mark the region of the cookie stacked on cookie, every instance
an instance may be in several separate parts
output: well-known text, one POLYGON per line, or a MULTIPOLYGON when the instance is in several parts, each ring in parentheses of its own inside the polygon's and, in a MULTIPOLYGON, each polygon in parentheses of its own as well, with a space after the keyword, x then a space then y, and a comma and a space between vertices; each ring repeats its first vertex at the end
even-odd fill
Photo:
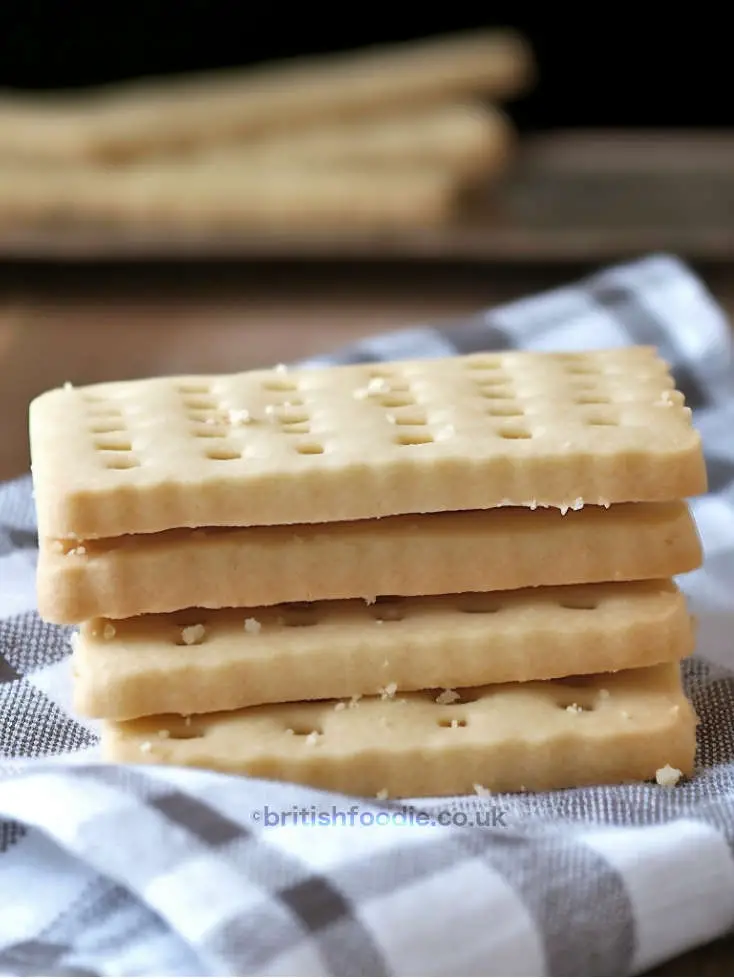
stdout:
POLYGON ((694 649, 687 604, 671 578, 701 564, 700 542, 684 499, 706 487, 700 441, 665 365, 646 347, 579 354, 491 353, 439 360, 314 369, 277 369, 217 377, 165 378, 50 391, 31 406, 31 434, 40 535, 39 608, 46 620, 80 624, 74 654, 76 704, 81 713, 104 720, 103 748, 110 760, 189 764, 387 797, 468 793, 478 786, 505 791, 636 780, 692 770, 696 720, 681 688, 678 663, 694 649))

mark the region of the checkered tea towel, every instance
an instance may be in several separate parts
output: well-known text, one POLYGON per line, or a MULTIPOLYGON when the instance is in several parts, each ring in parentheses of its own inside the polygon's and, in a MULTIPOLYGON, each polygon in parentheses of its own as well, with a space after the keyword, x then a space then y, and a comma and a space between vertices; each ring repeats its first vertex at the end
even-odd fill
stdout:
POLYGON ((734 926, 734 437, 734 371, 732 339, 722 314, 695 275, 675 259, 661 256, 602 272, 582 282, 444 327, 422 327, 369 339, 319 363, 437 356, 483 349, 567 350, 653 343, 671 363, 705 440, 712 491, 694 505, 707 553, 706 568, 684 579, 700 623, 700 653, 686 668, 688 688, 700 715, 698 772, 693 779, 672 789, 651 784, 523 795, 417 801, 412 805, 349 798, 289 785, 173 768, 105 766, 98 761, 94 728, 74 717, 70 709, 67 631, 41 624, 34 609, 35 528, 28 478, 0 487, 0 799, 0 974, 37 975, 625 975, 651 967, 676 953, 722 934, 734 926))

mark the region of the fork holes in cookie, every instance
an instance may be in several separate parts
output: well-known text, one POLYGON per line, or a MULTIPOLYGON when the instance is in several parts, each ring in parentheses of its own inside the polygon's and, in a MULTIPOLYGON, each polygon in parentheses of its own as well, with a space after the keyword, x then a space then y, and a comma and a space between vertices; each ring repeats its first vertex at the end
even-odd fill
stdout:
POLYGON ((322 455, 325 451, 325 447, 319 442, 313 441, 311 442, 303 442, 296 445, 296 452, 301 455, 322 455))
POLYGON ((478 393, 481 398, 488 400, 508 400, 513 398, 514 394, 511 388, 501 387, 485 387, 479 389, 478 393))
POLYGON ((303 423, 285 424, 281 427, 284 434, 309 434, 311 431, 310 425, 304 421, 303 423))
POLYGON ((210 393, 210 385, 203 383, 191 383, 179 385, 177 389, 179 393, 186 395, 205 395, 210 393))
POLYGON ((533 437, 531 432, 527 429, 519 426, 501 428, 498 433, 501 438, 507 440, 525 440, 530 439, 533 437))
POLYGON ((437 725, 442 728, 453 729, 463 728, 467 727, 467 722, 465 719, 453 718, 442 718, 437 721, 437 725))
POLYGON ((302 737, 308 737, 313 734, 317 736, 323 736, 323 731, 320 727, 312 725, 305 725, 301 723, 295 723, 286 728, 293 736, 302 737))
POLYGON ((192 430, 192 434, 197 438, 225 438, 228 433, 226 428, 213 425, 203 425, 192 430))
POLYGON ((289 425, 309 422, 309 416, 308 412, 301 410, 292 410, 289 408, 284 408, 277 413, 277 420, 283 425, 289 425))
POLYGON ((560 607, 568 610, 591 611, 598 608, 598 603, 595 599, 579 597, 580 598, 568 598, 563 600, 559 603, 560 607))
POLYGON ((502 605, 497 600, 491 599, 484 595, 467 595, 457 600, 457 607, 459 611, 469 614, 494 614, 500 611, 502 605))
POLYGON ((302 603, 296 602, 283 605, 280 610, 283 625, 287 627, 308 627, 317 625, 319 621, 319 617, 316 608, 308 603, 302 603))
POLYGON ((400 597, 394 596, 378 596, 373 604, 369 608, 370 613, 377 622, 392 622, 403 621, 405 614, 400 597))
POLYGON ((585 420, 587 425, 594 426, 618 426, 619 422, 618 419, 610 415, 596 414, 592 414, 587 416, 585 420))
POLYGON ((297 389, 297 385, 296 382, 286 377, 277 377, 263 383, 263 388, 268 391, 292 391, 297 389))
POLYGON ((210 397, 195 397, 187 397, 184 401, 184 405, 187 409, 194 410, 207 410, 211 411, 217 409, 218 405, 217 401, 210 397))
POLYGON ((427 415, 422 409, 407 410, 399 411, 390 416, 389 420, 394 424, 400 426, 422 426, 427 424, 427 415))
POLYGON ((515 417, 521 417, 524 415, 524 411, 519 405, 515 404, 504 405, 499 404, 491 406, 487 409, 487 414, 493 417, 504 417, 508 418, 515 417))
POLYGON ((240 453, 232 448, 225 446, 218 446, 207 449, 206 456, 209 460, 220 461, 227 461, 240 458, 240 453))
POLYGON ((398 445, 405 446, 424 445, 433 443, 434 439, 430 432, 413 431, 409 432, 402 432, 397 435, 395 441, 398 445))
POLYGON ((123 424, 116 420, 111 420, 108 422, 101 422, 90 427, 90 432, 95 435, 103 435, 107 434, 111 435, 116 434, 122 434, 125 432, 125 428, 123 424))
POLYGON ((599 405, 612 403, 610 398, 598 395, 588 394, 590 395, 582 395, 575 399, 575 403, 581 405, 599 405))
POLYGON ((187 419, 194 422, 205 422, 214 421, 212 410, 197 409, 199 410, 189 410, 186 415, 187 419))
POLYGON ((122 452, 131 452, 132 446, 130 440, 123 435, 118 438, 111 437, 111 436, 95 439, 94 445, 96 449, 101 451, 122 452))
POLYGON ((117 453, 113 452, 108 455, 104 456, 104 464, 107 469, 114 470, 125 470, 139 467, 140 463, 135 456, 123 453, 117 453))
POLYGON ((397 392, 388 394, 381 398, 380 403, 383 407, 390 408, 398 408, 411 406, 415 404, 415 399, 408 393, 397 392))
POLYGON ((165 740, 191 740, 201 738, 205 736, 205 729, 201 726, 192 723, 188 724, 184 721, 181 725, 175 728, 169 728, 165 740))

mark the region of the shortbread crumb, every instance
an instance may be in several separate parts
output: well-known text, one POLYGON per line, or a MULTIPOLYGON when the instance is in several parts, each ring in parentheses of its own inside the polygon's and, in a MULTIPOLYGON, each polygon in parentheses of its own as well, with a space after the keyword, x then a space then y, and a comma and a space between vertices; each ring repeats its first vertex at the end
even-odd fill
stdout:
POLYGON ((84 556, 87 554, 87 550, 85 546, 80 544, 75 547, 67 551, 67 556, 84 556))
POLYGON ((384 687, 380 689, 380 695, 382 700, 389 700, 394 698, 397 691, 397 683, 391 682, 384 687))
POLYGON ((354 694, 350 699, 348 705, 349 709, 355 708, 358 706, 360 699, 361 701, 362 695, 360 694, 354 694))
POLYGON ((228 413, 228 418, 231 425, 236 426, 248 424, 253 421, 251 414, 247 409, 230 409, 228 413))
POLYGON ((576 703, 572 703, 566 707, 566 711, 570 713, 580 713, 584 710, 580 705, 576 703))
POLYGON ((667 764, 656 771, 655 778, 658 785, 666 787, 673 787, 677 785, 683 774, 681 770, 667 764))
POLYGON ((367 606, 374 604, 375 604, 376 600, 376 596, 375 595, 371 595, 369 596, 365 596, 364 595, 363 600, 367 606))
POLYGON ((380 393, 388 393, 390 389, 389 383, 383 378, 375 377, 370 379, 367 385, 367 392, 371 394, 380 393))
POLYGON ((575 511, 581 510, 584 506, 584 499, 580 497, 575 499, 570 508, 575 511))
POLYGON ((114 638, 116 634, 116 630, 115 626, 108 622, 104 625, 103 632, 103 638, 108 641, 114 638))
POLYGON ((489 790, 484 786, 476 782, 473 786, 474 793, 478 796, 484 798, 489 797, 491 794, 489 790))
POLYGON ((275 365, 274 370, 276 373, 283 374, 287 373, 288 369, 287 365, 283 363, 279 363, 275 365))
POLYGON ((452 719, 451 722, 450 727, 453 729, 458 729, 459 725, 459 721, 456 719, 452 719))
POLYGON ((201 624, 184 627, 181 631, 181 636, 182 640, 185 645, 191 645, 198 644, 202 642, 206 632, 205 627, 201 624))
POLYGON ((440 705, 450 705, 460 700, 460 695, 457 691, 450 689, 444 689, 436 698, 435 702, 440 705))
POLYGON ((306 736, 305 743, 310 746, 316 745, 318 743, 319 735, 319 731, 313 730, 306 736))
POLYGON ((347 707, 346 706, 345 702, 341 701, 338 701, 334 706, 334 710, 338 712, 343 710, 347 707))
POLYGON ((376 793, 376 800, 386 800, 388 797, 388 791, 385 787, 376 793))
POLYGON ((153 747, 152 743, 149 741, 145 741, 140 744, 140 751, 146 754, 151 752, 153 747))
POLYGON ((258 634, 262 628, 260 621, 252 617, 247 617, 244 622, 244 631, 249 634, 258 634))
POLYGON ((73 383, 68 380, 64 382, 63 387, 64 391, 69 391, 73 389, 73 383))

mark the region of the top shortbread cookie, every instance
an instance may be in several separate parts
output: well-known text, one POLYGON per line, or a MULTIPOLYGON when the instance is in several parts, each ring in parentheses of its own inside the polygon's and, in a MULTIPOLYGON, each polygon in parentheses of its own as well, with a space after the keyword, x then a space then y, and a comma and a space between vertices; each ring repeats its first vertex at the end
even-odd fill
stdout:
POLYGON ((651 348, 638 347, 578 354, 490 353, 443 359, 304 369, 277 368, 223 376, 174 377, 63 388, 42 394, 30 407, 30 435, 40 536, 81 539, 163 531, 174 527, 243 526, 343 521, 399 514, 487 508, 504 505, 570 508, 619 502, 671 500, 704 492, 707 483, 700 439, 666 366, 651 348))

